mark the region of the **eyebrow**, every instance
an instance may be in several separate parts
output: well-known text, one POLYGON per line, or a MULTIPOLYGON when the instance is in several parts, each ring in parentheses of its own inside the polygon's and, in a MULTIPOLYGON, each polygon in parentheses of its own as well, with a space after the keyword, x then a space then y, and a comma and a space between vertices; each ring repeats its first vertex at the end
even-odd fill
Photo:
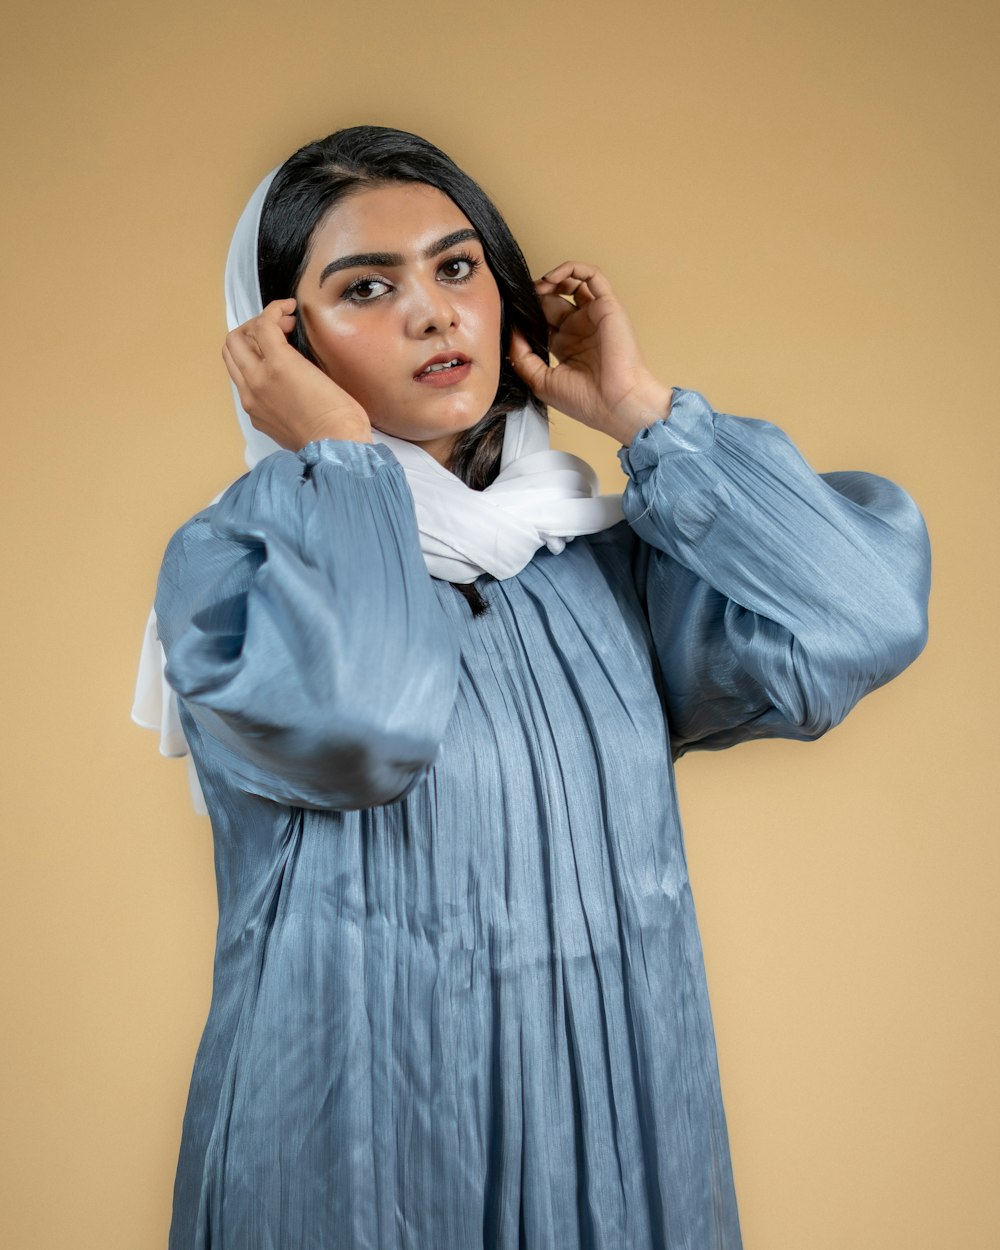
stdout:
MULTIPOLYGON (((397 267, 405 264, 405 258, 401 253, 372 252, 347 255, 334 260, 326 265, 319 276, 318 286, 322 286, 325 280, 334 273, 341 270, 360 267, 397 267)), ((481 242, 478 232, 471 228, 463 228, 444 236, 433 243, 421 253, 424 259, 431 259, 458 243, 472 240, 481 242)))

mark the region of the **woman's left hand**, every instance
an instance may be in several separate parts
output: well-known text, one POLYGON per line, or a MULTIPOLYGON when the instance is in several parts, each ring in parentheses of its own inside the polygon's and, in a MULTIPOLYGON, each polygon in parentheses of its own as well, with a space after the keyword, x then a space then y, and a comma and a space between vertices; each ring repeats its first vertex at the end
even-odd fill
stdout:
POLYGON ((672 390, 657 381, 644 364, 628 314, 615 296, 606 277, 594 266, 577 262, 564 262, 534 283, 550 330, 549 348, 560 363, 552 368, 533 352, 524 337, 515 329, 509 358, 516 371, 542 401, 564 413, 629 445, 639 430, 668 415, 672 390))

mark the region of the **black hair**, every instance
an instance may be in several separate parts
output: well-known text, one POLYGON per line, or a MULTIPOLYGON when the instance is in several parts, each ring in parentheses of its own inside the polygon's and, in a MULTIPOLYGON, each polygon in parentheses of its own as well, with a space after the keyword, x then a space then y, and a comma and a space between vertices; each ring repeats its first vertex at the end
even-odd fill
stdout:
MULTIPOLYGON (((307 264, 312 236, 334 205, 355 190, 395 183, 423 183, 443 192, 464 213, 479 237, 486 261, 500 291, 500 381, 489 411, 457 440, 447 468, 474 490, 484 490, 499 472, 507 413, 531 403, 543 418, 546 411, 508 361, 511 331, 517 328, 543 361, 549 359, 549 332, 524 256, 499 211, 486 192, 443 152, 419 136, 381 126, 351 126, 301 148, 282 165, 267 191, 257 233, 257 267, 263 304, 294 294, 307 264)), ((485 601, 472 585, 461 588, 475 615, 485 610, 485 601)), ((290 340, 309 360, 314 359, 299 324, 290 340)))
MULTIPOLYGON (((512 330, 517 327, 537 354, 548 361, 548 330, 525 259, 502 215, 480 186, 435 145, 409 132, 374 126, 357 126, 341 130, 302 147, 280 167, 264 199, 258 235, 258 270, 263 304, 293 295, 308 263, 310 246, 314 232, 337 202, 359 189, 409 182, 427 184, 440 190, 458 206, 477 232, 501 297, 501 367, 497 393, 488 413, 458 438, 447 467, 473 489, 483 490, 499 473, 507 413, 532 404, 545 419, 545 410, 508 362, 512 330)), ((456 584, 476 616, 486 610, 486 602, 473 585, 456 584)), ((303 332, 298 324, 290 340, 308 359, 313 359, 303 332)))

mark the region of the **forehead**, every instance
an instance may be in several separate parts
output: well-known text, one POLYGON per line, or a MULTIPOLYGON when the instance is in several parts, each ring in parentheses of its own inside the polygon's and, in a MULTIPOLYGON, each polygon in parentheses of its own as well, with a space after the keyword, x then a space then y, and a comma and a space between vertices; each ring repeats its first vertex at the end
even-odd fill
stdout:
POLYGON ((437 188, 421 183, 403 183, 363 189, 354 192, 335 206, 319 224, 312 238, 311 259, 325 263, 336 256, 365 252, 386 252, 419 253, 429 244, 451 232, 472 226, 465 215, 451 199, 437 188))

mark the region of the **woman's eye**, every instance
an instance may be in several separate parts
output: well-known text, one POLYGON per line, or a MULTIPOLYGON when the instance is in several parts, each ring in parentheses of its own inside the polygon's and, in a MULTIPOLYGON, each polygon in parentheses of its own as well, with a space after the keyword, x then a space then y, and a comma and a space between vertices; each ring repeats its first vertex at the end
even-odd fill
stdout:
POLYGON ((390 288, 388 283, 381 279, 372 277, 358 279, 344 291, 344 297, 355 302, 369 302, 381 296, 390 288))
POLYGON ((458 256, 447 259, 442 265, 440 272, 447 278, 453 281, 464 281, 470 278, 481 262, 470 256, 458 256))

